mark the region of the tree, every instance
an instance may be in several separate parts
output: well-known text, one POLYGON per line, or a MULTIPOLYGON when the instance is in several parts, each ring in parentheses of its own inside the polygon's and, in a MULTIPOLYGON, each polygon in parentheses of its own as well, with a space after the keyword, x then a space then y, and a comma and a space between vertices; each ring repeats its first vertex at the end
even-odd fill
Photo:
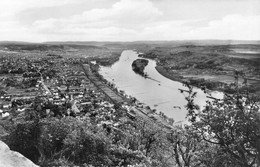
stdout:
MULTIPOLYGON (((151 160, 151 165, 155 167, 156 166, 165 167, 172 166, 173 164, 173 160, 171 156, 169 156, 171 150, 170 145, 170 143, 168 142, 166 134, 168 134, 168 133, 164 128, 157 125, 152 124, 147 122, 142 123, 137 125, 137 129, 139 130, 137 134, 137 141, 139 141, 139 147, 138 149, 142 151, 147 158, 148 156, 151 160)), ((132 144, 136 144, 138 142, 136 142, 132 144)))
MULTIPOLYGON (((176 164, 176 166, 180 167, 201 166, 205 165, 209 167, 208 162, 212 162, 212 159, 206 159, 203 157, 201 155, 206 148, 208 147, 194 131, 191 126, 187 125, 184 126, 186 127, 176 126, 174 129, 171 133, 167 135, 167 140, 169 141, 171 149, 172 150, 171 155, 174 159, 176 164)), ((211 155, 213 150, 211 150, 209 155, 211 155)))
MULTIPOLYGON (((188 115, 198 135, 200 135, 203 140, 212 144, 218 145, 230 158, 232 164, 236 166, 247 167, 260 166, 260 122, 259 103, 255 101, 254 96, 250 95, 247 88, 247 83, 245 78, 244 84, 239 86, 238 77, 244 75, 236 71, 235 75, 234 94, 225 94, 224 99, 218 99, 211 97, 212 100, 207 101, 206 107, 201 111, 195 111, 193 101, 194 97, 188 96, 192 98, 188 102, 187 109, 189 110, 188 115)), ((191 94, 193 94, 192 91, 187 91, 191 94)))
POLYGON ((198 134, 193 125, 185 125, 184 127, 178 126, 176 126, 172 132, 173 133, 171 133, 167 135, 167 140, 171 143, 167 146, 171 148, 171 155, 173 158, 175 162, 175 166, 182 167, 220 167, 218 166, 225 167, 233 167, 231 163, 230 164, 230 159, 228 155, 217 145, 208 142, 202 139, 200 135, 198 134))
POLYGON ((15 125, 14 128, 8 137, 7 141, 6 139, 8 145, 12 150, 20 152, 22 154, 26 157, 33 161, 33 162, 37 162, 40 155, 40 153, 38 149, 38 143, 40 136, 40 127, 38 119, 33 121, 26 121, 15 125))
POLYGON ((9 76, 11 77, 7 77, 4 81, 4 82, 6 85, 6 87, 11 86, 11 87, 15 87, 20 84, 18 83, 17 79, 13 76, 9 76))

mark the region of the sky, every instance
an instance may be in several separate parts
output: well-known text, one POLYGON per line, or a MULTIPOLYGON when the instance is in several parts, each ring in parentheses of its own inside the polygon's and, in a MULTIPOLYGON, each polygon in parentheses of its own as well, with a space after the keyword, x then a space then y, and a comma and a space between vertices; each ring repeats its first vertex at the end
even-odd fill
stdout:
POLYGON ((260 40, 260 0, 0 0, 0 40, 37 42, 52 41, 128 41, 159 40, 200 40, 204 39, 235 40, 260 40))

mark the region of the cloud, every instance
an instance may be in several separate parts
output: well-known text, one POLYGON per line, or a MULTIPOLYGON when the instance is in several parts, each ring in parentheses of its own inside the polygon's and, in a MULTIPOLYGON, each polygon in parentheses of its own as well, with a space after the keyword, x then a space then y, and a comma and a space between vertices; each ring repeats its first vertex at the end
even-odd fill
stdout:
POLYGON ((188 20, 170 21, 166 21, 156 22, 149 26, 144 27, 142 31, 137 33, 135 36, 137 39, 154 40, 181 40, 204 39, 219 39, 226 40, 224 39, 245 40, 260 40, 260 15, 256 16, 231 15, 230 15, 218 20, 214 20, 210 21, 206 19, 188 20), (195 23, 199 23, 203 22, 203 26, 199 26, 195 23), (205 24, 206 20, 209 23, 205 24))
MULTIPOLYGON (((33 19, 29 24, 21 24, 18 20, 6 18, 2 20, 0 15, 0 40, 13 40, 36 41, 67 40, 95 40, 100 41, 104 40, 115 41, 152 40, 168 40, 211 39, 230 39, 253 40, 260 40, 260 14, 230 14, 223 16, 222 15, 214 19, 206 17, 188 17, 184 19, 179 18, 168 15, 156 5, 154 1, 148 0, 119 0, 109 7, 95 8, 90 9, 64 16, 54 17, 41 17, 37 20, 33 19)), ((34 7, 47 5, 52 6, 56 6, 73 3, 80 3, 84 0, 41 0, 24 0, 28 5, 21 5, 21 3, 17 3, 19 10, 28 9, 34 7), (43 2, 52 2, 49 4, 43 4, 43 2)), ((7 3, 10 5, 19 0, 9 0, 13 3, 7 3)))
POLYGON ((59 36, 63 36, 62 40, 72 37, 77 39, 85 37, 86 40, 126 40, 133 39, 132 36, 137 35, 137 31, 143 29, 145 25, 151 24, 160 18, 164 14, 156 8, 150 1, 146 0, 121 0, 116 3, 110 8, 98 9, 94 9, 84 12, 80 14, 65 18, 52 18, 44 20, 39 20, 34 22, 31 27, 35 33, 44 34, 49 37, 59 36))
MULTIPOLYGON (((164 14, 154 6, 153 3, 148 0, 121 0, 113 4, 110 8, 94 9, 82 12, 81 14, 73 15, 69 17, 63 18, 52 18, 34 21, 31 25, 19 25, 19 21, 13 21, 7 24, 4 23, 0 24, 0 29, 1 27, 0 32, 1 38, 5 39, 6 38, 10 40, 31 40, 35 41, 58 40, 125 40, 138 39, 133 37, 138 36, 138 31, 140 31, 147 25, 151 24, 160 18, 164 14), (2 34, 9 34, 7 35, 1 35, 2 34)), ((62 3, 51 4, 54 5, 61 5, 62 3)))
POLYGON ((260 15, 256 16, 252 16, 232 15, 228 15, 219 20, 210 21, 206 27, 202 27, 194 29, 189 32, 188 31, 188 35, 194 38, 203 39, 211 38, 212 39, 231 39, 252 40, 259 40, 260 38, 260 15))
POLYGON ((43 7, 50 7, 59 6, 67 4, 73 4, 81 2, 85 0, 1 0, 0 3, 0 17, 9 16, 15 15, 15 14, 27 9, 43 7))
POLYGON ((121 27, 125 28, 126 27, 130 27, 134 28, 139 27, 140 24, 145 24, 154 20, 163 14, 163 13, 153 6, 151 2, 147 0, 121 0, 113 5, 110 9, 94 9, 86 11, 79 15, 75 15, 67 18, 59 19, 55 19, 53 18, 45 20, 35 21, 32 25, 41 31, 41 32, 46 31, 55 33, 58 31, 66 30, 68 26, 70 29, 70 33, 73 29, 98 28, 103 28, 113 26, 121 27), (63 30, 59 28, 65 27, 63 30))

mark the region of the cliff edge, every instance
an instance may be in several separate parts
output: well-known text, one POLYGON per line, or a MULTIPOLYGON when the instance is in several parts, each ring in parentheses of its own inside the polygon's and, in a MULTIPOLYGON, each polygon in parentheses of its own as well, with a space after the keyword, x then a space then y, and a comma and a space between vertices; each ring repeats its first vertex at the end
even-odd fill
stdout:
POLYGON ((0 167, 39 167, 36 165, 30 160, 25 157, 21 154, 15 151, 10 150, 10 149, 4 142, 0 141, 0 167))

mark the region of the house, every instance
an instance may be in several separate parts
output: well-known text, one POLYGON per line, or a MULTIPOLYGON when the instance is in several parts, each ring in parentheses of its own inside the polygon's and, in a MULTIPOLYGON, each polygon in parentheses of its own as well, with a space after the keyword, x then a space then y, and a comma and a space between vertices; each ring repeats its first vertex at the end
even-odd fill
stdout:
POLYGON ((11 115, 7 112, 3 112, 2 114, 2 118, 6 118, 7 117, 11 115))
POLYGON ((59 90, 63 93, 67 90, 67 86, 65 85, 61 85, 59 88, 59 90))
POLYGON ((11 104, 3 104, 3 109, 7 109, 11 108, 11 104))
POLYGON ((22 112, 25 111, 25 108, 18 108, 17 110, 18 112, 22 112))

